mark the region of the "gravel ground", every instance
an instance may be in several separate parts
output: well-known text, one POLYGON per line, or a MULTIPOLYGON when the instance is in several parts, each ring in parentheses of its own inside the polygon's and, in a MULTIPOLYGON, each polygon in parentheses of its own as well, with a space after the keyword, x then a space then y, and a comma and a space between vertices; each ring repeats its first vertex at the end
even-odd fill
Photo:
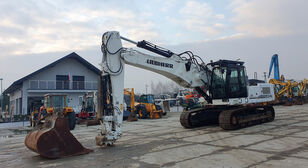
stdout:
POLYGON ((29 128, 21 127, 17 129, 9 128, 0 128, 0 167, 10 168, 21 167, 39 167, 43 168, 56 167, 185 167, 221 167, 225 168, 230 167, 234 168, 243 167, 294 167, 298 168, 303 167, 308 167, 308 104, 304 105, 286 106, 275 106, 276 118, 273 122, 233 131, 225 131, 217 126, 210 126, 193 129, 186 129, 182 128, 179 122, 180 112, 169 113, 164 118, 155 120, 140 120, 136 122, 124 122, 122 138, 118 140, 113 147, 96 147, 94 138, 99 131, 99 126, 93 126, 87 127, 79 124, 72 132, 79 141, 86 147, 94 150, 91 154, 64 158, 53 160, 45 159, 27 149, 24 145, 25 134, 29 128))

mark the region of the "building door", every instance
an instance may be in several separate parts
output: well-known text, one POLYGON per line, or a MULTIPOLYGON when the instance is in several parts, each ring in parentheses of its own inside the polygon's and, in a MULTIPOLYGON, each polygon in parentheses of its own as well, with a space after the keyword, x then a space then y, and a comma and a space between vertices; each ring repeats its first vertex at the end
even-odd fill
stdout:
POLYGON ((85 81, 84 83, 85 79, 84 81, 84 76, 73 76, 73 89, 76 90, 81 90, 85 89, 85 81))
POLYGON ((19 108, 18 103, 19 102, 17 98, 15 101, 15 108, 16 106, 15 114, 16 116, 19 112, 19 108))
POLYGON ((69 76, 67 75, 56 75, 56 89, 59 90, 68 90, 69 88, 69 76))
POLYGON ((39 97, 28 97, 28 103, 27 110, 28 108, 27 113, 28 115, 32 113, 31 112, 35 111, 39 111, 41 106, 43 106, 43 101, 41 101, 45 99, 44 98, 43 96, 39 97))

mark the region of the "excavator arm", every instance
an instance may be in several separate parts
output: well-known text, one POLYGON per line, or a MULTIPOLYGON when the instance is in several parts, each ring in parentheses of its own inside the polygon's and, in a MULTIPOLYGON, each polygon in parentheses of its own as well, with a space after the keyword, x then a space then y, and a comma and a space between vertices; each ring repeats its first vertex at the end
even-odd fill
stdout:
POLYGON ((111 145, 120 137, 122 133, 121 131, 123 115, 123 100, 124 78, 124 74, 125 64, 131 65, 154 72, 158 73, 172 80, 182 86, 187 88, 199 88, 202 86, 207 85, 209 81, 207 76, 207 72, 204 65, 199 64, 196 60, 190 59, 185 59, 179 55, 175 54, 172 52, 145 41, 138 42, 138 43, 120 36, 119 32, 111 31, 104 34, 102 38, 102 45, 101 49, 103 54, 102 65, 102 81, 100 82, 103 88, 101 94, 107 96, 102 96, 102 118, 102 131, 96 138, 97 145, 111 145), (138 50, 123 48, 121 40, 125 40, 133 43, 140 47, 160 55, 161 56, 154 56, 136 51, 138 50))
POLYGON ((272 57, 270 64, 269 72, 268 77, 269 78, 270 78, 271 72, 273 68, 274 65, 274 79, 279 80, 280 78, 279 66, 278 55, 276 54, 275 53, 272 57))

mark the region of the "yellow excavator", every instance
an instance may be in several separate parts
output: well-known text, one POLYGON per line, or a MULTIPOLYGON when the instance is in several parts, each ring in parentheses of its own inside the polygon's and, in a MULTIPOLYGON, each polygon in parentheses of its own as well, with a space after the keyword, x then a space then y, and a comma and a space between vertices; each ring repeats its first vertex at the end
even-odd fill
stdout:
POLYGON ((269 82, 275 86, 275 102, 276 104, 280 104, 282 103, 287 105, 291 105, 290 101, 292 100, 293 96, 292 92, 292 88, 297 87, 298 83, 296 82, 292 82, 289 80, 286 81, 274 79, 270 79, 269 82))
POLYGON ((275 86, 275 103, 280 104, 278 103, 283 103, 286 105, 292 105, 293 103, 299 105, 304 103, 305 94, 307 85, 307 79, 304 79, 304 80, 300 82, 288 80, 286 82, 282 80, 270 79, 269 83, 274 84, 275 86))
POLYGON ((306 101, 307 97, 306 93, 307 95, 306 91, 307 87, 307 79, 305 79, 300 82, 298 82, 298 93, 296 97, 295 97, 297 105, 298 104, 304 104, 306 101))
POLYGON ((299 96, 303 97, 306 96, 307 83, 307 79, 304 79, 303 81, 299 83, 300 88, 299 91, 299 96))
POLYGON ((269 80, 269 83, 273 84, 275 87, 274 86, 275 95, 275 99, 274 104, 283 104, 287 105, 298 104, 303 104, 304 102, 306 89, 307 83, 307 79, 304 79, 304 80, 300 82, 294 81, 289 80, 285 81, 284 75, 280 75, 279 67, 278 56, 277 54, 274 54, 271 59, 269 72, 268 77, 270 77, 273 67, 274 69, 274 78, 269 80))

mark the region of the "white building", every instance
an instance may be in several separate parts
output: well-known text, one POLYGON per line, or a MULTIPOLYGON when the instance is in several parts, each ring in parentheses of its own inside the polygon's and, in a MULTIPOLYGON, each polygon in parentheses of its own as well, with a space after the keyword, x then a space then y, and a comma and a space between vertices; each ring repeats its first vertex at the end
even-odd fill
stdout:
POLYGON ((4 92, 4 94, 8 94, 10 97, 10 110, 13 115, 20 114, 30 114, 30 112, 33 108, 41 103, 45 94, 50 93, 55 93, 66 94, 68 97, 68 106, 73 107, 77 113, 80 108, 81 102, 80 98, 87 92, 96 91, 97 89, 98 79, 101 72, 100 70, 78 55, 74 52, 38 70, 16 81, 8 88, 4 92))

